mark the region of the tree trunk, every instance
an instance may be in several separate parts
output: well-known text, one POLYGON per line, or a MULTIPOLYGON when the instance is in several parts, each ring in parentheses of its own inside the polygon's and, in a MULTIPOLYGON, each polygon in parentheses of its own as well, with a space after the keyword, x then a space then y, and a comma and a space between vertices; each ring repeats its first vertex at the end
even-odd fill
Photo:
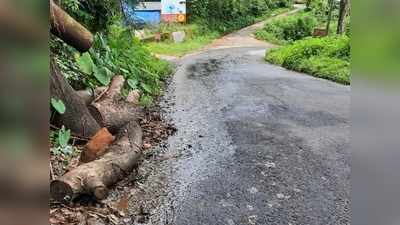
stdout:
POLYGON ((55 63, 56 62, 51 61, 50 64, 51 69, 50 84, 50 89, 51 97, 62 101, 66 107, 66 110, 64 114, 59 115, 60 124, 65 126, 73 132, 73 133, 82 137, 89 138, 96 134, 99 129, 101 128, 97 122, 90 113, 85 103, 75 91, 68 83, 62 75, 55 63))
POLYGON ((88 106, 91 113, 96 120, 102 127, 106 127, 111 133, 115 133, 119 131, 119 129, 129 122, 129 121, 137 119, 137 118, 140 113, 140 109, 131 104, 121 97, 121 91, 125 81, 122 76, 114 76, 108 89, 99 99, 88 106))
POLYGON ((345 33, 346 25, 345 21, 346 17, 348 14, 350 6, 350 0, 341 0, 340 3, 339 16, 338 21, 337 34, 340 35, 344 33, 345 33))
POLYGON ((115 143, 111 145, 107 153, 100 159, 79 166, 58 179, 51 182, 50 189, 51 196, 56 200, 63 202, 71 200, 81 194, 92 194, 96 199, 101 200, 107 197, 109 187, 131 172, 138 163, 141 157, 142 133, 141 127, 139 125, 136 121, 131 121, 120 132, 115 143))
POLYGON ((329 0, 329 7, 328 18, 327 22, 326 31, 327 35, 329 35, 330 29, 330 25, 332 18, 333 8, 334 4, 334 0, 329 0))
POLYGON ((51 33, 55 35, 71 46, 72 46, 81 52, 85 52, 89 50, 92 45, 93 41, 93 36, 90 31, 89 31, 79 23, 53 2, 53 0, 50 0, 50 15, 51 33))

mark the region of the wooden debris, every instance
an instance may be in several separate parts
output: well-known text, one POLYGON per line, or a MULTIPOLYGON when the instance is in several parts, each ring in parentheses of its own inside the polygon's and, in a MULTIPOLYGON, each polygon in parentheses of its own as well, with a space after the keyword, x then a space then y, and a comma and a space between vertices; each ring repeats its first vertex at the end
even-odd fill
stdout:
POLYGON ((88 194, 93 195, 96 199, 101 200, 107 197, 108 193, 108 187, 114 184, 132 171, 135 166, 139 163, 142 152, 140 147, 142 144, 142 131, 140 126, 136 121, 131 121, 119 133, 115 143, 111 145, 107 153, 99 159, 89 163, 83 164, 59 178, 51 182, 50 187, 50 192, 53 199, 62 202, 67 202, 82 194, 88 194))
POLYGON ((80 162, 83 163, 87 163, 92 161, 103 155, 106 151, 106 150, 110 144, 111 145, 115 138, 107 129, 108 128, 102 128, 94 135, 86 145, 84 149, 81 153, 80 162))
POLYGON ((53 0, 50 0, 50 17, 51 33, 55 35, 61 39, 68 44, 72 46, 81 52, 85 52, 89 50, 93 43, 93 35, 87 29, 74 19, 67 13, 53 2, 53 0))

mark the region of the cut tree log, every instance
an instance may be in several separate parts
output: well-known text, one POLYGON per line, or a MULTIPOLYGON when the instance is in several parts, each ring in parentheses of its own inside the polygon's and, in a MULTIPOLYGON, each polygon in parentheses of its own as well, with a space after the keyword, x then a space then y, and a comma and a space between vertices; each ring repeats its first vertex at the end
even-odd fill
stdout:
POLYGON ((84 150, 81 152, 80 161, 82 163, 87 163, 95 160, 99 157, 105 154, 106 150, 111 143, 115 140, 115 137, 111 134, 109 132, 106 128, 102 128, 93 136, 85 146, 84 150))
POLYGON ((107 90, 99 99, 88 106, 88 108, 92 115, 96 120, 102 127, 106 127, 111 133, 117 133, 119 129, 132 120, 136 120, 140 113, 140 107, 135 107, 127 101, 121 96, 121 92, 125 81, 123 76, 114 76, 107 90))
POLYGON ((93 35, 87 29, 74 19, 67 13, 53 2, 53 0, 50 0, 50 15, 51 33, 55 35, 71 46, 72 46, 81 52, 85 52, 89 50, 93 43, 93 35))
POLYGON ((50 192, 53 199, 62 202, 67 202, 82 194, 89 194, 94 196, 97 200, 101 200, 107 197, 108 193, 108 187, 114 184, 132 171, 138 164, 141 158, 142 130, 139 124, 135 121, 131 121, 124 127, 118 135, 115 143, 111 145, 107 152, 102 158, 79 166, 58 179, 51 182, 50 187, 50 192))
POLYGON ((63 76, 60 71, 55 62, 51 59, 50 66, 51 71, 50 82, 50 89, 51 97, 62 101, 66 107, 65 113, 60 115, 58 119, 60 124, 57 125, 65 125, 69 129, 75 134, 85 138, 89 138, 96 134, 101 128, 97 122, 90 113, 85 103, 75 91, 68 83, 63 76))

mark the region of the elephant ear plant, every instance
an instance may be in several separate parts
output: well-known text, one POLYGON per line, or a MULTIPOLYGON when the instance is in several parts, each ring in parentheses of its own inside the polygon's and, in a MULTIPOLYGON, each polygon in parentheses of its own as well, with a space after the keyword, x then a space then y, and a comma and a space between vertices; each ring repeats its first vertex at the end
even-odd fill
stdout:
POLYGON ((132 33, 131 31, 125 28, 117 24, 109 27, 108 33, 100 33, 95 36, 94 44, 91 50, 87 53, 74 55, 76 62, 79 66, 80 71, 86 75, 85 82, 91 88, 98 86, 107 86, 114 75, 121 75, 126 79, 126 84, 124 87, 123 94, 127 94, 130 91, 136 89, 140 91, 141 95, 141 103, 148 105, 152 103, 154 96, 160 94, 161 88, 161 81, 164 77, 172 72, 171 66, 168 62, 158 59, 152 55, 132 33))

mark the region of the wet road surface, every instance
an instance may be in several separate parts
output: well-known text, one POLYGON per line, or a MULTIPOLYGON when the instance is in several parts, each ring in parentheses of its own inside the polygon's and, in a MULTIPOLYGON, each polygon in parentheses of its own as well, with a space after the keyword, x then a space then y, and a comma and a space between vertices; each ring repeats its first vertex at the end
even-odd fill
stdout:
POLYGON ((161 170, 167 173, 167 187, 162 205, 157 210, 163 214, 155 224, 192 225, 233 225, 237 224, 282 225, 311 225, 350 224, 350 124, 349 120, 350 94, 350 87, 287 70, 264 62, 265 46, 257 45, 250 47, 211 49, 198 54, 185 57, 181 60, 165 97, 168 107, 168 115, 179 131, 167 141, 168 154, 175 156, 164 162, 161 170))

